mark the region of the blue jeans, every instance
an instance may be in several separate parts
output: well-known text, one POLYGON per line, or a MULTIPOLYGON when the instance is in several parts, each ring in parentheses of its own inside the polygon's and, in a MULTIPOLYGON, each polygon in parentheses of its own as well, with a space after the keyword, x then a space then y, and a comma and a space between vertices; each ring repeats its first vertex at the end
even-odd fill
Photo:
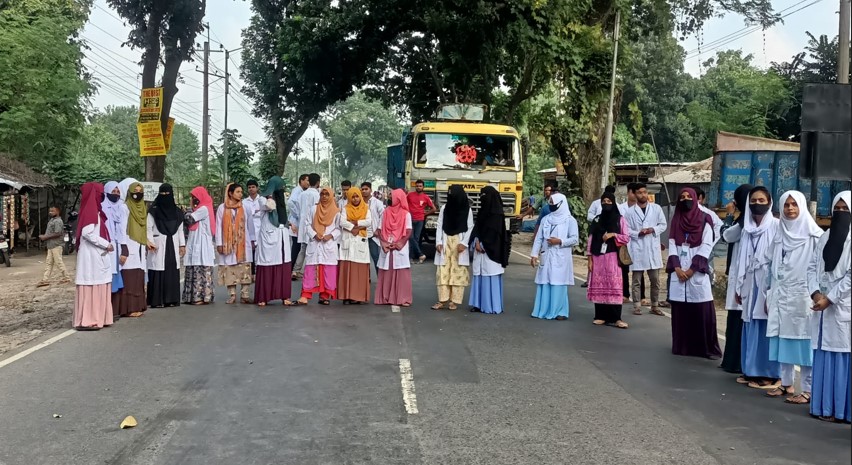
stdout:
POLYGON ((413 229, 412 234, 409 240, 410 252, 412 259, 419 259, 419 257, 423 255, 420 246, 420 240, 423 228, 425 224, 425 219, 420 221, 413 221, 412 224, 413 229))
POLYGON ((368 242, 370 254, 375 268, 377 276, 378 274, 378 261, 380 253, 380 248, 379 244, 374 241, 371 237, 368 242))

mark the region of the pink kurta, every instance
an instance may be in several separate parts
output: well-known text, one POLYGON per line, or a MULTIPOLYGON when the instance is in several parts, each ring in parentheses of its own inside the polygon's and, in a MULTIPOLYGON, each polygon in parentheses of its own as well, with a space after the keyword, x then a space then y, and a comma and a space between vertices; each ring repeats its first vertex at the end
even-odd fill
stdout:
MULTIPOLYGON (((601 255, 590 255, 591 238, 588 238, 587 251, 593 264, 593 271, 589 273, 589 284, 587 290, 587 299, 591 302, 600 304, 617 305, 623 304, 623 291, 622 272, 619 266, 617 250, 601 255)), ((617 234, 615 238, 617 246, 623 246, 629 242, 628 227, 623 216, 620 221, 621 234, 617 234)))

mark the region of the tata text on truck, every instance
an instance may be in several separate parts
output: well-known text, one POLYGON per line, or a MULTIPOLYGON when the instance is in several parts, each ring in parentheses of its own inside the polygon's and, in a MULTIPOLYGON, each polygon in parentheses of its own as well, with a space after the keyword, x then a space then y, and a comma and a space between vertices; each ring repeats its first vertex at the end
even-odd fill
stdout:
MULTIPOLYGON (((474 214, 478 214, 480 189, 488 185, 493 186, 501 195, 508 230, 515 233, 520 230, 521 222, 517 217, 520 212, 523 172, 523 154, 517 129, 509 126, 483 123, 486 107, 481 105, 445 105, 440 108, 432 121, 417 124, 404 134, 402 144, 388 146, 388 185, 392 188, 403 188, 412 191, 416 180, 423 180, 426 194, 431 197, 438 208, 446 202, 448 189, 452 185, 462 185, 469 198, 474 214)), ((437 223, 437 214, 426 218, 423 241, 434 243, 437 223)))

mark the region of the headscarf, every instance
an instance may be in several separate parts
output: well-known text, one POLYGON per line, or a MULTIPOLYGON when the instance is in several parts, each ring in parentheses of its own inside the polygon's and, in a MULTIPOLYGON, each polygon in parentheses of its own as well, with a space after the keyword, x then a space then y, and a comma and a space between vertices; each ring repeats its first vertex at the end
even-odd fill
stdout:
POLYGON ((765 187, 761 186, 756 186, 749 193, 749 201, 744 212, 743 216, 745 216, 744 222, 743 235, 741 239, 739 260, 738 262, 741 270, 751 271, 759 268, 768 262, 766 255, 766 250, 771 242, 774 238, 778 221, 772 214, 772 200, 771 195, 765 187), (764 192, 769 199, 769 209, 759 225, 754 221, 750 200, 756 192, 764 192), (752 240, 756 241, 756 245, 749 243, 752 240))
POLYGON ((706 224, 713 226, 712 218, 705 212, 701 210, 697 195, 694 189, 687 187, 681 189, 678 198, 671 224, 670 237, 674 240, 676 245, 680 246, 685 243, 690 247, 698 247, 702 242, 703 232, 706 224), (692 209, 685 212, 680 209, 680 196, 684 193, 688 193, 693 201, 692 209))
POLYGON ((271 196, 275 203, 275 208, 267 214, 271 224, 277 228, 282 222, 286 222, 288 217, 286 206, 287 202, 284 191, 285 187, 283 179, 279 176, 273 176, 268 180, 264 190, 261 194, 264 197, 271 196))
MULTIPOLYGON (((359 189, 351 188, 346 193, 347 198, 346 211, 347 220, 350 222, 366 220, 367 215, 369 208, 367 201, 364 200, 361 192, 359 189), (360 198, 362 202, 357 206, 353 205, 352 200, 356 197, 360 198)), ((361 230, 358 234, 362 237, 366 237, 367 233, 366 230, 361 230)))
POLYGON ((182 224, 184 214, 176 205, 174 197, 173 189, 170 184, 165 183, 160 185, 158 195, 149 208, 149 213, 154 219, 157 229, 163 234, 170 236, 175 235, 182 224))
POLYGON ((444 233, 449 236, 453 236, 468 231, 468 226, 467 222, 470 212, 470 204, 469 199, 462 185, 455 184, 450 186, 444 210, 442 228, 444 233))
POLYGON ((91 182, 81 185, 81 191, 82 197, 77 226, 76 240, 78 251, 81 243, 80 239, 84 228, 91 224, 96 224, 100 223, 99 233, 102 238, 108 241, 110 240, 108 229, 106 216, 102 210, 101 204, 104 191, 103 185, 95 182, 91 182))
MULTIPOLYGON (((121 226, 125 218, 126 212, 119 200, 112 202, 107 196, 115 189, 120 187, 119 183, 114 181, 110 181, 105 184, 104 191, 105 195, 101 205, 102 210, 107 218, 107 227, 111 238, 116 241, 121 242, 126 232, 121 230, 121 226)), ((123 195, 119 192, 119 199, 123 195)))
POLYGON ((313 218, 312 227, 318 236, 325 236, 326 227, 331 225, 339 211, 338 207, 335 200, 333 191, 330 187, 326 186, 320 189, 320 199, 316 206, 315 212, 313 218), (323 191, 329 193, 324 200, 322 196, 323 191))
POLYGON ((788 191, 781 195, 779 202, 781 212, 780 219, 780 225, 774 241, 782 244, 784 250, 791 251, 805 245, 811 237, 819 238, 823 233, 823 231, 809 214, 806 208, 807 205, 805 195, 797 190, 788 191), (795 219, 788 219, 783 213, 784 205, 789 197, 794 199, 799 209, 799 216, 795 219))
POLYGON ((829 236, 823 251, 823 260, 825 263, 825 271, 830 272, 834 271, 844 251, 846 245, 850 239, 850 221, 852 217, 849 212, 835 212, 834 208, 840 200, 844 201, 848 208, 852 209, 852 193, 849 190, 840 192, 836 195, 832 203, 832 218, 830 227, 828 232, 829 236))
POLYGON ((744 220, 746 215, 746 207, 750 196, 750 192, 755 188, 750 184, 743 184, 736 188, 733 196, 736 207, 739 213, 736 223, 743 227, 744 220))
POLYGON ((409 208, 405 192, 401 189, 394 189, 391 193, 391 205, 386 208, 382 216, 382 223, 379 231, 381 239, 387 242, 394 242, 402 238, 406 231, 406 217, 409 213, 409 208))
MULTIPOLYGON (((190 191, 191 196, 196 198, 199 202, 198 206, 194 206, 194 211, 203 208, 208 208, 208 218, 211 231, 211 235, 215 235, 215 216, 213 202, 212 198, 204 186, 197 186, 190 191)), ((197 230, 199 223, 196 222, 189 226, 189 230, 192 231, 197 230)))
POLYGON ((121 200, 126 201, 128 196, 132 191, 131 185, 138 182, 135 178, 126 178, 119 183, 119 187, 121 194, 121 200))
POLYGON ((549 205, 552 201, 552 206, 549 207, 550 213, 542 219, 542 225, 547 220, 549 225, 560 225, 566 223, 573 217, 567 199, 564 194, 558 193, 553 193, 550 197, 549 205), (554 209, 558 205, 560 206, 554 209))
POLYGON ((222 239, 223 255, 235 254, 238 263, 242 263, 245 259, 246 239, 246 223, 245 212, 242 201, 234 199, 228 191, 234 183, 230 183, 225 187, 224 209, 222 221, 223 225, 222 230, 222 239), (227 210, 234 210, 233 215, 231 211, 227 210))
POLYGON ((504 268, 508 266, 509 250, 510 245, 507 238, 502 199, 495 187, 489 185, 480 190, 480 206, 471 236, 471 244, 474 239, 478 239, 490 260, 501 264, 504 268))
MULTIPOLYGON (((603 199, 609 199, 612 203, 612 207, 608 212, 602 211, 592 222, 590 226, 591 243, 590 250, 593 255, 597 256, 601 255, 601 248, 604 242, 603 236, 608 233, 612 233, 621 234, 621 214, 617 207, 614 194, 610 193, 604 193, 601 197, 602 208, 604 206, 603 199)), ((617 245, 614 237, 607 241, 607 253, 612 253, 617 252, 617 245)), ((552 194, 556 196, 562 194, 552 194)))
MULTIPOLYGON (((127 232, 128 237, 139 244, 147 244, 147 211, 144 200, 137 201, 132 198, 128 194, 133 192, 137 187, 143 187, 142 184, 134 180, 127 184, 127 191, 122 191, 122 195, 126 196, 125 204, 129 210, 129 214, 127 232)), ((126 180, 118 185, 120 186, 125 183, 126 180)))

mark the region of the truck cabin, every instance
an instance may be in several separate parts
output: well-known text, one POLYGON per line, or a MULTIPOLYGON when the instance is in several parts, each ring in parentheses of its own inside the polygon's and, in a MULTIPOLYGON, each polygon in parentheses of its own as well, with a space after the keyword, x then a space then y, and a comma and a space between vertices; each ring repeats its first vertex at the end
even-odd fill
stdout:
POLYGON ((430 133, 417 134, 414 158, 416 168, 459 169, 505 169, 515 171, 520 170, 520 146, 517 137, 488 134, 440 133, 430 133))

